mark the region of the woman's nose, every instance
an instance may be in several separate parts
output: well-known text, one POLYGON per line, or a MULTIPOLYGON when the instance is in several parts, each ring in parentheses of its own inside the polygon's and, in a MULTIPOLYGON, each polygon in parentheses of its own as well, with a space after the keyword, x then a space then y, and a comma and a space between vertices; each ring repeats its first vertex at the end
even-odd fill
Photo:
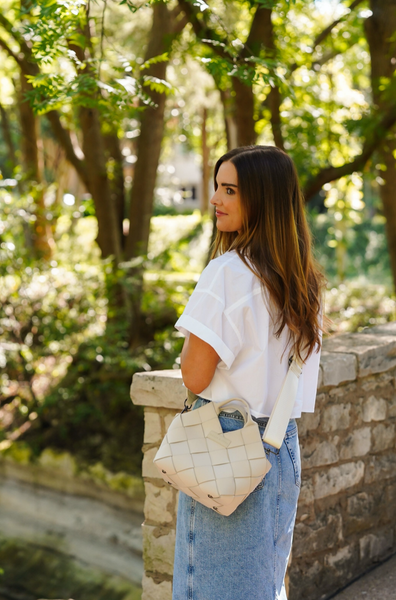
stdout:
POLYGON ((217 194, 216 191, 210 200, 210 204, 215 205, 218 203, 216 196, 217 194))

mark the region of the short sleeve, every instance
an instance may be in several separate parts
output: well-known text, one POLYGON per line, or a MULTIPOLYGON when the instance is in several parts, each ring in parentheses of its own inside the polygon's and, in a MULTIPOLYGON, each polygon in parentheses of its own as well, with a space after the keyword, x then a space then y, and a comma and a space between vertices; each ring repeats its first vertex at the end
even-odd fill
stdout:
POLYGON ((243 318, 236 319, 238 311, 232 310, 230 315, 230 309, 235 301, 235 288, 236 282, 231 269, 224 268, 224 263, 219 264, 216 258, 205 268, 189 301, 183 313, 174 326, 185 335, 189 332, 195 335, 210 345, 217 353, 227 369, 231 367, 242 346, 243 332, 243 318))

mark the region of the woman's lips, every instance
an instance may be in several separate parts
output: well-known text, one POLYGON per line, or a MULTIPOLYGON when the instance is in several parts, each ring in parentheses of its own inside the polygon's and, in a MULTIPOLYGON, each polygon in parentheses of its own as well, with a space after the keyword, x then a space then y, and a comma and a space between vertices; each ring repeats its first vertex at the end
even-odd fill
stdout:
POLYGON ((216 216, 222 216, 226 215, 226 213, 222 213, 221 211, 216 210, 216 216))

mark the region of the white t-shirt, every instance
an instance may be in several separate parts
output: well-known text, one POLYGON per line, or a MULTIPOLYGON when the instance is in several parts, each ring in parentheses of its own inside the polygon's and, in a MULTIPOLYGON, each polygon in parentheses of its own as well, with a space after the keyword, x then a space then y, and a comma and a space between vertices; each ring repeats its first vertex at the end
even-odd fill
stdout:
MULTIPOLYGON (((235 251, 230 251, 212 260, 204 270, 190 299, 182 315, 174 326, 185 335, 190 332, 212 346, 220 358, 212 380, 208 387, 198 395, 214 402, 236 397, 243 398, 248 402, 255 417, 269 417, 288 369, 289 350, 284 351, 287 345, 288 331, 287 325, 278 339, 274 336, 272 320, 264 297, 265 291, 260 281, 243 262, 235 251)), ((300 417, 302 412, 314 412, 319 367, 320 353, 313 352, 304 365, 300 378, 297 396, 291 418, 300 417)))

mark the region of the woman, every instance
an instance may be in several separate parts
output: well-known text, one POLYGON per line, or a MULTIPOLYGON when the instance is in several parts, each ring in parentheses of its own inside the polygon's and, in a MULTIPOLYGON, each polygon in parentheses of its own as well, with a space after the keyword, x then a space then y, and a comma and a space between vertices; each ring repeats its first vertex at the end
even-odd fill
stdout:
MULTIPOLYGON (((267 146, 248 146, 229 151, 217 163, 215 169, 215 193, 211 201, 215 208, 218 229, 213 258, 202 274, 185 310, 175 326, 186 336, 181 358, 182 377, 186 387, 199 396, 194 409, 208 402, 240 397, 247 401, 263 435, 271 410, 287 372, 290 357, 295 354, 304 362, 296 400, 284 441, 279 452, 270 447, 271 470, 250 496, 228 517, 222 516, 181 493, 179 499, 173 586, 173 600, 286 600, 284 580, 291 545, 300 485, 301 470, 296 420, 303 411, 313 412, 315 402, 321 342, 321 293, 324 281, 312 258, 309 233, 296 171, 292 160, 279 148, 267 146)), ((220 412, 220 421, 224 432, 239 429, 244 423, 241 412, 220 412)))

